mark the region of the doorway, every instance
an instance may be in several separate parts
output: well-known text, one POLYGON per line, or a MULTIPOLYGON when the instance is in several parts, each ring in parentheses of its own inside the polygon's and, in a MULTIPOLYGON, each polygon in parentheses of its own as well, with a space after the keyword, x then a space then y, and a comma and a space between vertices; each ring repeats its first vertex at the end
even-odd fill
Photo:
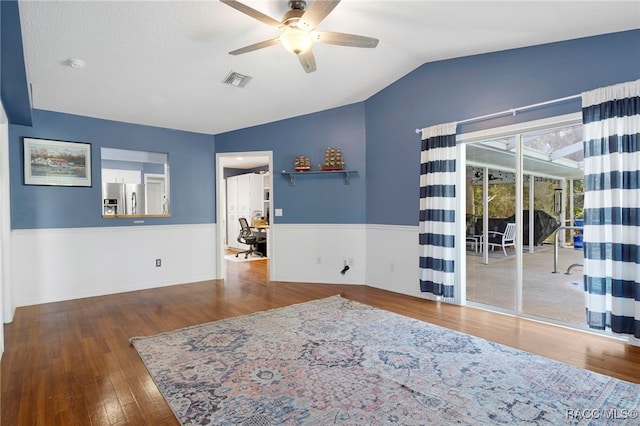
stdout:
MULTIPOLYGON (((266 263, 268 269, 267 276, 273 280, 273 261, 276 251, 272 249, 274 238, 274 229, 270 225, 270 221, 273 216, 273 158, 272 151, 249 151, 247 152, 216 153, 216 214, 217 234, 216 250, 217 256, 216 263, 219 274, 218 278, 226 278, 227 272, 225 254, 231 250, 237 250, 232 243, 237 236, 238 230, 238 213, 234 206, 229 206, 227 202, 227 183, 232 181, 231 177, 243 175, 255 174, 256 178, 251 180, 260 182, 259 191, 261 195, 258 205, 247 208, 246 217, 251 224, 251 219, 258 219, 269 225, 266 229, 266 245, 269 259, 266 263)), ((235 187, 232 183, 231 187, 235 187)))
POLYGON ((147 214, 156 215, 168 214, 168 207, 166 195, 166 180, 165 175, 151 174, 145 174, 144 179, 146 193, 145 200, 145 211, 147 214))

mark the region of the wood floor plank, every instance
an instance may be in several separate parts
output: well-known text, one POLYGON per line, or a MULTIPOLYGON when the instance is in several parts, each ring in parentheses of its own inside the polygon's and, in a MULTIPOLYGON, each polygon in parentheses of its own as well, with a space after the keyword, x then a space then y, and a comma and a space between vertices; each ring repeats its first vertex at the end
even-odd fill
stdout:
POLYGON ((177 421, 154 384, 136 352, 128 342, 130 337, 151 335, 203 323, 340 294, 344 297, 473 335, 632 382, 640 383, 640 349, 609 338, 473 308, 447 305, 364 286, 273 282, 268 280, 265 260, 241 263, 227 262, 227 279, 189 284, 19 308, 12 323, 4 325, 6 349, 0 366, 1 388, 1 424, 6 425, 178 425, 177 421))

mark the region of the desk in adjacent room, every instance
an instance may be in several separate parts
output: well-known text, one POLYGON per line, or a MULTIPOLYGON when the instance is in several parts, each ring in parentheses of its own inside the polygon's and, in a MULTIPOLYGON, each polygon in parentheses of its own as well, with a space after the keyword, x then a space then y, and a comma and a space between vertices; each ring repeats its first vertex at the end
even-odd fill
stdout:
POLYGON ((267 242, 269 238, 269 225, 260 225, 256 226, 251 226, 252 232, 258 239, 257 250, 269 258, 268 247, 269 249, 267 242))

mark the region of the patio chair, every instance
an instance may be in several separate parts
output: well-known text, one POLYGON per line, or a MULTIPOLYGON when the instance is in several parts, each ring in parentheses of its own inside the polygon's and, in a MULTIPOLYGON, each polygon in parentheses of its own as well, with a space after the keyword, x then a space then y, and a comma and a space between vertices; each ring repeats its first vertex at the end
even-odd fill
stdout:
POLYGON ((507 256, 506 247, 515 247, 516 229, 516 223, 507 223, 504 232, 488 231, 488 247, 493 250, 496 247, 501 247, 503 251, 505 256, 507 256))

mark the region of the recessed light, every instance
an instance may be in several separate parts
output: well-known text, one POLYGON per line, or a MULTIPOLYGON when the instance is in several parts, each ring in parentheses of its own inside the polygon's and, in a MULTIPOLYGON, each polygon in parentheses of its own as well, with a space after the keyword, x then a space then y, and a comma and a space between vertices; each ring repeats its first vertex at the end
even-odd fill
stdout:
POLYGON ((243 157, 238 157, 235 159, 239 160, 243 160, 243 157))
POLYGON ((71 58, 66 60, 66 64, 72 68, 77 69, 79 69, 84 68, 85 64, 85 62, 83 60, 74 58, 71 58))

